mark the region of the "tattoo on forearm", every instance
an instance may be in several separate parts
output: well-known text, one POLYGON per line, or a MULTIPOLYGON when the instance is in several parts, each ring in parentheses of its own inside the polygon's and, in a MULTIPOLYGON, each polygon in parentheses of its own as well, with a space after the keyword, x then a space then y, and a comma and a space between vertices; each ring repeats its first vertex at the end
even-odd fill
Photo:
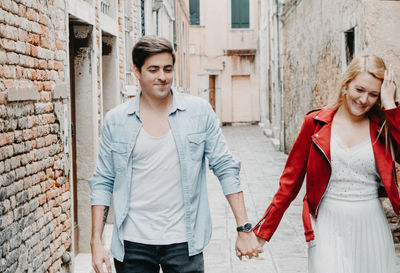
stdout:
POLYGON ((107 206, 104 207, 103 223, 104 225, 106 222, 109 210, 109 207, 107 206))

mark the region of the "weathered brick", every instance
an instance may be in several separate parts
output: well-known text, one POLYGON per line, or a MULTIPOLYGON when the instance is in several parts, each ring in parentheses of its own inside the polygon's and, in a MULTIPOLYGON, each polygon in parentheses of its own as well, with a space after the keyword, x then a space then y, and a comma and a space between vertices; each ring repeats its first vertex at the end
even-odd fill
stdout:
POLYGON ((11 159, 7 159, 4 161, 5 171, 6 172, 10 172, 11 170, 11 159))
POLYGON ((36 210, 39 206, 39 200, 36 198, 32 200, 29 203, 29 208, 30 212, 32 212, 36 210))
POLYGON ((12 157, 11 160, 11 168, 14 169, 15 169, 21 166, 21 161, 20 156, 15 156, 17 157, 12 157))
POLYGON ((17 234, 17 235, 11 238, 10 241, 10 249, 12 250, 20 246, 22 242, 22 239, 20 235, 21 234, 17 234))
POLYGON ((66 213, 71 207, 71 203, 68 201, 65 202, 61 204, 62 212, 66 213))
MULTIPOLYGON (((7 187, 6 186, 7 193, 7 197, 14 196, 17 192, 18 194, 18 188, 16 184, 14 183, 12 184, 7 187)), ((13 201, 12 204, 13 206, 13 201)))
POLYGON ((15 209, 16 205, 16 199, 15 195, 13 195, 8 199, 10 200, 11 208, 11 209, 15 209))
MULTIPOLYGON (((7 267, 10 267, 17 261, 20 254, 20 250, 18 248, 14 250, 9 253, 6 257, 7 263, 7 267)), ((11 272, 16 272, 14 271, 8 271, 11 272)))
POLYGON ((12 40, 18 40, 18 29, 10 25, 8 25, 0 24, 0 37, 6 38, 12 40))
POLYGON ((26 18, 31 21, 38 22, 39 20, 39 14, 34 10, 30 8, 28 8, 25 15, 26 18))
POLYGON ((22 231, 22 235, 21 235, 23 240, 25 241, 26 240, 30 237, 31 237, 33 233, 32 226, 28 226, 22 231))
POLYGON ((51 48, 51 44, 49 39, 45 38, 42 37, 41 40, 41 47, 44 48, 49 49, 51 48))
POLYGON ((7 195, 7 189, 5 187, 1 187, 3 188, 0 188, 0 202, 1 202, 6 199, 7 195))
POLYGON ((35 223, 36 219, 36 215, 35 213, 31 213, 20 221, 20 228, 23 229, 27 228, 27 227, 31 226, 35 223))
POLYGON ((16 43, 15 41, 4 38, 0 40, 0 46, 1 44, 3 48, 9 51, 15 51, 16 49, 16 43))
MULTIPOLYGON (((26 148, 25 143, 15 143, 13 144, 14 154, 17 155, 24 153, 26 151, 25 148, 26 148)), ((21 131, 20 138, 21 140, 22 138, 22 133, 21 131)))
MULTIPOLYGON (((7 95, 6 92, 0 92, 0 104, 5 104, 6 102, 7 95)), ((4 89, 0 89, 0 91, 4 90, 4 89)), ((1 116, 3 114, 1 113, 0 113, 1 116)), ((1 88, 1 84, 0 87, 1 88)))
POLYGON ((39 205, 40 205, 44 204, 47 200, 46 194, 40 194, 39 197, 38 201, 39 199, 39 205))
MULTIPOLYGON (((26 33, 28 32, 20 28, 18 30, 18 40, 24 42, 26 42, 28 33, 26 33)), ((27 47, 30 44, 26 44, 27 47)))
POLYGON ((16 52, 21 54, 25 54, 26 52, 26 44, 25 42, 17 41, 16 44, 16 52))
POLYGON ((9 138, 9 134, 7 133, 3 133, 1 134, 0 135, 0 147, 3 146, 10 144, 11 142, 9 138))
POLYGON ((2 230, 7 227, 11 225, 14 219, 14 215, 13 211, 9 211, 8 213, 0 217, 0 229, 2 230))
POLYGON ((13 211, 15 212, 14 215, 14 221, 18 221, 20 219, 24 216, 24 209, 23 207, 19 207, 13 211))
POLYGON ((27 201, 27 194, 24 190, 24 192, 21 192, 16 195, 17 203, 17 205, 21 205, 19 204, 24 203, 27 201))

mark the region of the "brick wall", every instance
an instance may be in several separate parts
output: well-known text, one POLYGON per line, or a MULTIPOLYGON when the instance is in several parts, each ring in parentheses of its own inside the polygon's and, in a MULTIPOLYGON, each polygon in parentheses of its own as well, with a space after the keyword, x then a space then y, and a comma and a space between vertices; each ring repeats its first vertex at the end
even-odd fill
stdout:
POLYGON ((65 152, 64 129, 67 101, 65 93, 55 96, 57 88, 61 87, 64 80, 64 62, 66 62, 66 44, 65 1, 53 1, 21 0, 17 1, 1 0, 0 5, 0 272, 68 272, 68 265, 62 263, 62 256, 71 249, 71 203, 68 156, 65 152))

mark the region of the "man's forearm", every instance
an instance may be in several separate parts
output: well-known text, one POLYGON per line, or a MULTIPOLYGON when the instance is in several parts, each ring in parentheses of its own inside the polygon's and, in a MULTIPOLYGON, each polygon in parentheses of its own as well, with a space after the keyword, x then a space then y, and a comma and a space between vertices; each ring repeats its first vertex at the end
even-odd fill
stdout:
POLYGON ((245 205, 244 199, 243 192, 240 192, 232 194, 226 195, 226 197, 229 203, 233 213, 236 220, 237 225, 239 226, 247 222, 248 222, 248 218, 245 205))
POLYGON ((92 214, 92 236, 91 238, 92 242, 97 241, 101 241, 102 235, 108 214, 109 208, 108 206, 95 205, 97 206, 92 206, 91 210, 92 214))

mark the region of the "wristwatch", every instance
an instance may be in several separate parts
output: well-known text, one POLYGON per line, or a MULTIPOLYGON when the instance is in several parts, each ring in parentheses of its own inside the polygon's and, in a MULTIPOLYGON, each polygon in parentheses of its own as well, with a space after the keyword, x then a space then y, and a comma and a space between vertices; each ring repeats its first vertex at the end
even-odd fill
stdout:
POLYGON ((237 227, 237 232, 245 232, 247 233, 251 232, 253 228, 252 229, 252 224, 248 222, 246 223, 245 223, 242 225, 237 227))

